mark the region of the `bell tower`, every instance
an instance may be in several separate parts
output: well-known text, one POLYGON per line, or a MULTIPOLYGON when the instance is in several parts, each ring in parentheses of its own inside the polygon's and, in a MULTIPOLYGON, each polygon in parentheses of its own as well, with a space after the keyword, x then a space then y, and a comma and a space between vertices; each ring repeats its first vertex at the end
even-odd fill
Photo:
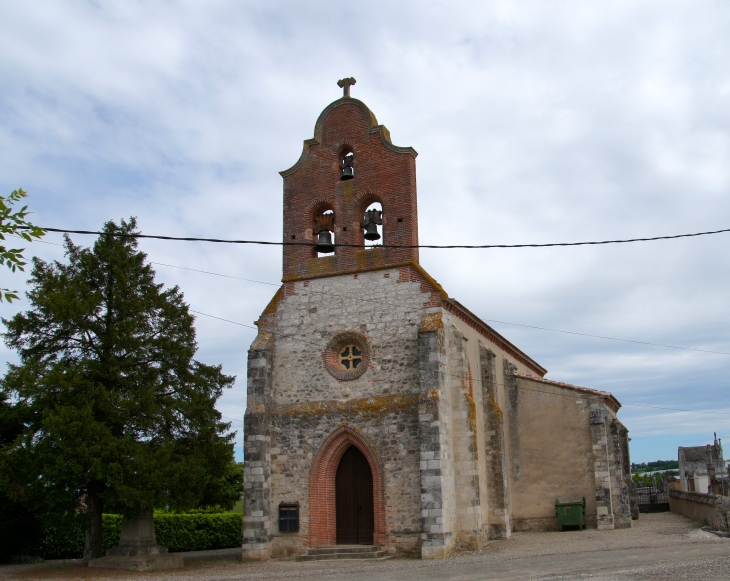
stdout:
POLYGON ((284 180, 284 201, 283 240, 288 243, 283 249, 283 282, 365 271, 418 262, 418 248, 408 248, 418 244, 417 204, 415 160, 417 153, 413 148, 394 145, 385 126, 378 124, 374 115, 364 103, 350 96, 350 87, 356 83, 354 77, 338 81, 344 96, 325 107, 315 124, 314 137, 305 141, 303 151, 298 161, 290 169, 280 172, 284 180), (367 240, 380 242, 380 246, 365 246, 367 240))

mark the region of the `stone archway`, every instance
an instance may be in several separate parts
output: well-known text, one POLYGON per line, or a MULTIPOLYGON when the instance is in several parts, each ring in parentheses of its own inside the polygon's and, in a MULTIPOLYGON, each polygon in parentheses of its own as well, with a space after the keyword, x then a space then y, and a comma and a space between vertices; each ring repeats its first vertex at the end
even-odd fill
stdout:
POLYGON ((316 455, 310 475, 309 529, 310 547, 332 546, 336 544, 336 507, 335 502, 336 474, 341 458, 351 446, 355 446, 367 459, 372 472, 373 486, 374 529, 373 540, 375 545, 386 545, 384 488, 383 473, 374 450, 363 436, 348 426, 342 426, 327 438, 316 455))

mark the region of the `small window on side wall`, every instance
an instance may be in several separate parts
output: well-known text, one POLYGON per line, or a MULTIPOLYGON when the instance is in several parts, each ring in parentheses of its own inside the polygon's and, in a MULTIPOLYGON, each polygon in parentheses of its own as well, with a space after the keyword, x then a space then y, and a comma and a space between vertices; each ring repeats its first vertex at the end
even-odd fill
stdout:
POLYGON ((279 506, 279 532, 299 532, 299 502, 295 503, 281 503, 279 506))

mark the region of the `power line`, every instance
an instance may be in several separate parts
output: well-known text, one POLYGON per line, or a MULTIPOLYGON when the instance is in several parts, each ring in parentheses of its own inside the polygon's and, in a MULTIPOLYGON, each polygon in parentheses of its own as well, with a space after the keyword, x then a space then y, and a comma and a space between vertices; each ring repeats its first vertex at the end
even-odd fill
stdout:
MULTIPOLYGON (((594 338, 669 348, 702 352, 716 354, 730 355, 730 353, 653 343, 642 341, 594 335, 582 333, 521 324, 489 319, 482 319, 486 321, 534 329, 575 335, 594 338)), ((233 279, 273 286, 280 286, 280 284, 239 277, 162 263, 150 262, 154 264, 233 279)), ((674 408, 628 403, 621 403, 622 406, 640 407, 673 411, 719 415, 730 415, 730 413, 674 408)), ((249 325, 190 309, 194 313, 258 331, 257 327, 249 325)), ((561 394, 533 389, 523 388, 529 391, 539 392, 567 397, 576 397, 575 395, 561 394)), ((309 289, 309 292, 337 296, 345 296, 341 295, 309 289)), ((292 337, 281 336, 284 338, 288 338, 307 343, 314 344, 313 342, 303 340, 292 337)), ((462 379, 469 379, 465 376, 456 376, 452 374, 444 374, 462 379)), ((38 241, 48 244, 63 246, 52 242, 38 241)), ((242 422, 241 420, 222 416, 233 421, 242 422)), ((589 397, 598 397, 588 394, 583 394, 589 397)), ((475 380, 481 382, 481 377, 475 380)), ((503 387, 504 384, 495 383, 503 387)), ((383 301, 378 301, 381 305, 383 301)))
MULTIPOLYGON (((539 393, 543 393, 554 396, 568 397, 572 399, 583 396, 592 399, 604 399, 600 393, 587 393, 583 391, 579 391, 573 394, 561 394, 549 391, 525 387, 515 386, 524 391, 529 391, 539 393)), ((640 407, 690 413, 696 413, 716 415, 725 415, 730 416, 729 412, 715 412, 703 410, 692 410, 640 404, 626 403, 621 403, 622 406, 640 407)), ((191 312, 244 327, 256 329, 255 327, 220 317, 201 312, 196 310, 190 309, 191 312)), ((475 381, 482 384, 482 379, 477 377, 439 372, 446 376, 453 377, 458 379, 475 381)), ((279 335, 279 337, 317 346, 321 348, 321 344, 292 336, 279 335)), ((493 382, 493 385, 505 387, 511 387, 503 383, 493 382)), ((277 337, 277 332, 265 331, 270 333, 277 337)), ((559 384, 554 387, 561 387, 559 384)))
MULTIPOLYGON (((658 344, 645 341, 612 337, 536 326, 520 324, 485 318, 482 318, 483 321, 540 330, 567 334, 592 338, 645 345, 650 346, 692 351, 713 354, 730 355, 730 352, 724 352, 665 344, 658 344)), ((159 265, 217 276, 272 286, 280 286, 280 283, 274 283, 239 277, 173 265, 154 262, 150 263, 159 265)), ((377 299, 369 299, 364 297, 345 295, 324 291, 318 291, 308 288, 307 292, 357 300, 371 302, 376 302, 379 304, 389 304, 393 306, 411 306, 409 305, 387 302, 377 299)))
POLYGON ((730 413, 724 412, 716 412, 701 410, 692 410, 676 408, 672 408, 660 406, 656 406, 640 404, 630 403, 622 403, 622 407, 624 405, 635 407, 639 407, 655 409, 684 412, 695 413, 709 414, 716 415, 730 415, 730 413))
POLYGON ((677 346, 665 344, 657 344, 643 341, 595 335, 583 333, 536 326, 514 323, 490 319, 482 319, 485 321, 521 327, 540 330, 555 332, 599 339, 632 343, 660 347, 683 350, 695 351, 699 352, 715 354, 730 355, 730 352, 724 352, 694 348, 677 346))
POLYGON ((229 417, 222 414, 221 413, 221 417, 222 417, 229 420, 241 423, 243 423, 243 421, 242 420, 229 417))
MULTIPOLYGON (((488 322, 539 330, 592 338, 637 344, 658 347, 714 354, 726 355, 730 355, 730 352, 725 352, 696 348, 678 346, 666 344, 658 344, 650 342, 638 340, 613 337, 557 329, 484 318, 481 319, 488 322)), ((280 286, 280 283, 274 283, 229 275, 163 263, 149 261, 153 264, 216 276, 271 286, 280 286)), ((383 304, 381 300, 347 295, 347 298, 383 304)), ((325 294, 342 298, 346 296, 340 294, 322 291, 317 291, 310 288, 308 292, 320 294, 325 294)), ((58 244, 43 241, 39 241, 48 244, 63 246, 58 244)), ((395 303, 387 303, 396 306, 408 306, 395 303)))
MULTIPOLYGON (((526 248, 560 247, 594 245, 621 244, 676 239, 711 235, 730 232, 730 228, 719 230, 685 234, 638 238, 594 241, 548 243, 514 244, 468 245, 395 245, 391 244, 379 246, 385 248, 398 248, 413 249, 417 248, 438 249, 493 249, 526 248)), ((273 246, 298 246, 315 247, 315 242, 297 242, 285 241, 277 242, 269 241, 187 237, 173 237, 175 236, 116 233, 82 230, 75 230, 52 228, 41 228, 46 231, 71 234, 104 235, 127 238, 155 239, 173 241, 189 241, 234 244, 268 245, 273 246)), ((334 244, 335 247, 344 247, 363 248, 362 244, 334 244)), ((18 227, 22 229, 31 229, 28 227, 18 227)))
POLYGON ((227 278, 267 285, 279 287, 281 283, 273 283, 240 277, 212 272, 173 265, 163 263, 155 262, 150 261, 150 264, 162 265, 168 267, 181 269, 227 278))

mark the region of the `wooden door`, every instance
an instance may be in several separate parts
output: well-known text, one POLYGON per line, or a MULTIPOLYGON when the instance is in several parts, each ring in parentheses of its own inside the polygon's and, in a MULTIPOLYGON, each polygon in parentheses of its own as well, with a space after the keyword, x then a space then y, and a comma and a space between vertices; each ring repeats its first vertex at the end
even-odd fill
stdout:
POLYGON ((368 461, 356 446, 351 446, 345 453, 340 461, 336 475, 336 520, 337 544, 360 544, 369 545, 373 544, 374 524, 373 483, 372 473, 368 461))

